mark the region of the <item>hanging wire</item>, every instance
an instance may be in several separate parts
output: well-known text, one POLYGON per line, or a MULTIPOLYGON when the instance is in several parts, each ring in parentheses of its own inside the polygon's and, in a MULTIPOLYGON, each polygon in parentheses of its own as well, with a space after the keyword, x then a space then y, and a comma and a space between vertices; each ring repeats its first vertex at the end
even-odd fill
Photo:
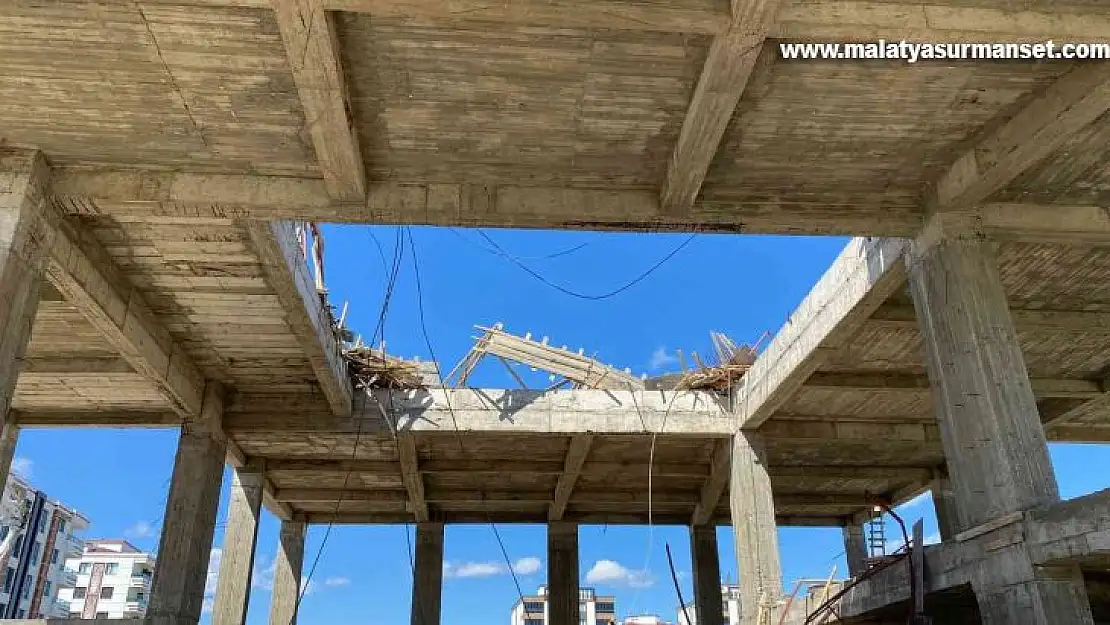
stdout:
POLYGON ((695 239, 696 234, 691 234, 665 256, 634 279, 620 287, 608 292, 600 294, 586 294, 575 291, 554 283, 528 266, 517 257, 507 252, 483 230, 477 229, 478 233, 497 250, 499 254, 542 283, 564 294, 580 299, 596 301, 610 298, 627 290, 641 282, 648 277, 677 254, 695 239))

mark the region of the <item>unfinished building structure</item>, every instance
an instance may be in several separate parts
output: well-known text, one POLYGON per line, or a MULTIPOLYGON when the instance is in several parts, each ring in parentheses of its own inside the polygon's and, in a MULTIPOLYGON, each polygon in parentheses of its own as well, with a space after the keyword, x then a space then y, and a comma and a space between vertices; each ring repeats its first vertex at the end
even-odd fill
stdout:
MULTIPOLYGON (((547 522, 552 624, 577 625, 577 524, 647 522, 648 443, 654 438, 653 521, 690 525, 698 606, 720 606, 715 523, 733 524, 747 624, 774 615, 782 588, 776 525, 843 526, 852 567, 862 567, 859 525, 877 496, 893 504, 932 488, 945 541, 925 552, 925 606, 969 596, 953 619, 1039 624, 1093 623, 1110 553, 1109 492, 1061 503, 1045 441, 1110 441, 1110 168, 1110 62, 783 60, 778 42, 900 40, 940 42, 1110 41, 1110 8, 1098 1, 926 0, 513 0, 485 3, 432 0, 8 0, 0 10, 0 469, 6 473, 20 428, 99 425, 181 428, 147 621, 164 625, 198 622, 224 464, 235 471, 213 622, 243 622, 261 507, 283 519, 270 623, 294 622, 306 524, 413 522, 418 528, 413 623, 438 623, 444 523, 547 522), (354 394, 331 323, 301 258, 294 224, 283 220, 439 225, 857 235, 733 391, 437 389, 354 394)), ((908 572, 893 566, 847 592, 838 606, 844 620, 902 620, 912 592, 908 572)), ((719 625, 712 607, 699 611, 706 625, 719 625)))

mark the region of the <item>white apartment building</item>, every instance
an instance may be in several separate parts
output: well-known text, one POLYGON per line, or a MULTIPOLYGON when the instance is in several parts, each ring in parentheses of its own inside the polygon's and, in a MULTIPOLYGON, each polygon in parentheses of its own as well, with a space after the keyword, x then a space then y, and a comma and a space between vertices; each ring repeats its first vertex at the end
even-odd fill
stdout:
MULTIPOLYGON (((741 616, 740 586, 732 584, 722 584, 721 588, 722 600, 722 612, 725 625, 739 625, 741 616)), ((686 611, 680 605, 677 610, 677 616, 676 620, 678 625, 698 625, 699 621, 696 613, 695 604, 692 602, 686 605, 686 611), (686 619, 689 614, 689 621, 686 619)))
POLYGON ((98 539, 86 541, 84 550, 79 557, 70 558, 66 564, 67 568, 76 572, 75 586, 62 591, 61 598, 69 603, 69 618, 139 618, 145 615, 150 594, 151 582, 156 559, 122 539, 98 539))
MULTIPOLYGON (((66 558, 81 552, 84 543, 75 534, 85 529, 90 522, 83 515, 59 502, 50 499, 41 491, 37 490, 21 477, 10 474, 2 496, 6 502, 10 498, 24 499, 27 521, 15 543, 3 574, 3 583, 0 587, 0 619, 65 618, 69 616, 69 606, 60 597, 60 589, 73 581, 72 575, 65 570, 66 558)), ((4 524, 0 529, 0 540, 5 539, 12 528, 4 524)))
MULTIPOLYGON (((580 588, 580 625, 616 625, 615 596, 597 596, 593 588, 580 588)), ((522 597, 524 601, 518 600, 511 612, 511 625, 547 625, 549 619, 546 586, 542 584, 538 589, 536 595, 522 597)))
POLYGON ((665 621, 660 617, 656 615, 638 615, 634 616, 627 616, 620 625, 675 625, 665 621))

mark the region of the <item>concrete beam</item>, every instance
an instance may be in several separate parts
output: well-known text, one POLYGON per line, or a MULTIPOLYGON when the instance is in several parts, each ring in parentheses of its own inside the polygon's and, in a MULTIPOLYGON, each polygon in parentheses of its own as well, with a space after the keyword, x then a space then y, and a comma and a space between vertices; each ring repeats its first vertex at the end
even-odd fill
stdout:
POLYGON ((707 522, 713 517, 728 483, 731 466, 731 443, 727 439, 723 439, 715 445, 710 461, 710 474, 702 488, 700 498, 691 519, 691 525, 698 526, 707 522))
POLYGON ((46 273, 54 287, 91 323, 134 369, 152 382, 175 412, 184 418, 196 417, 200 413, 205 384, 205 379, 186 351, 177 344, 170 333, 149 308, 140 292, 123 274, 103 246, 89 233, 77 230, 65 222, 60 222, 54 240, 46 273))
MULTIPOLYGON (((118 170, 61 169, 52 176, 51 201, 59 210, 72 215, 105 216, 127 220, 163 217, 184 218, 293 219, 330 222, 629 231, 689 231, 710 232, 851 234, 864 233, 879 236, 911 236, 921 229, 922 217, 915 213, 889 213, 877 221, 866 208, 856 205, 850 210, 815 207, 790 208, 791 204, 775 196, 697 201, 686 218, 668 218, 659 214, 659 194, 650 190, 623 190, 438 183, 407 181, 371 184, 364 202, 336 202, 329 197, 323 180, 288 177, 118 170)), ((878 201, 873 209, 883 209, 878 201)))
POLYGON ((225 531, 212 618, 213 623, 232 625, 245 623, 250 593, 259 519, 265 479, 260 467, 233 470, 229 499, 227 527, 225 531))
MULTIPOLYGON (((502 474, 508 472, 524 475, 543 475, 560 476, 565 470, 565 461, 493 460, 469 460, 432 459, 423 461, 417 466, 421 474, 449 475, 502 474)), ((267 461, 267 468, 271 471, 344 474, 348 473, 397 474, 398 464, 391 461, 320 459, 276 459, 267 461)), ((691 463, 655 463, 651 464, 654 477, 692 477, 706 479, 710 474, 703 465, 691 463)), ((595 475, 610 475, 623 474, 634 471, 647 471, 647 460, 637 462, 586 462, 582 471, 595 475)))
POLYGON ((443 572, 444 524, 423 522, 416 525, 417 532, 411 610, 411 625, 439 625, 441 621, 442 581, 443 572))
POLYGON ((580 620, 579 611, 579 575, 578 524, 562 521, 548 522, 548 541, 547 622, 551 625, 579 625, 580 620))
POLYGON ((258 254, 268 283, 275 291, 285 313, 285 318, 307 356, 322 390, 335 414, 345 416, 351 414, 352 389, 338 339, 333 331, 329 312, 325 310, 321 297, 317 292, 297 243, 294 224, 288 221, 270 222, 247 221, 246 228, 258 254))
POLYGON ((425 496, 424 482, 419 469, 419 460, 414 437, 410 431, 398 435, 397 442, 399 461, 402 478, 407 494, 407 500, 417 522, 423 523, 429 521, 429 514, 427 502, 425 496))
POLYGON ((1025 539, 1030 542, 1030 557, 1035 564, 1044 566, 1079 565, 1088 568, 1110 568, 1110 488, 1092 494, 1062 502, 1048 508, 1030 511, 1026 517, 1025 539))
POLYGON ((816 371, 827 355, 849 341, 865 321, 905 280, 904 264, 900 260, 904 250, 904 242, 896 239, 872 239, 855 238, 848 244, 760 356, 742 380, 734 400, 734 405, 741 427, 751 429, 759 427, 798 390, 801 385, 816 371))
MULTIPOLYGON (((816 372, 803 383, 806 388, 821 389, 835 389, 847 391, 870 392, 880 390, 899 390, 927 392, 930 387, 930 381, 927 375, 896 373, 862 373, 838 372, 834 373, 816 372)), ((1087 399, 1097 398, 1102 395, 1102 387, 1100 383, 1092 380, 1071 378, 1030 378, 1029 382, 1035 395, 1042 398, 1053 397, 1087 399)))
MULTIPOLYGON (((1042 42, 1048 40, 1110 42, 1110 18, 1099 12, 1050 12, 1034 8, 1014 10, 976 6, 955 6, 934 0, 926 4, 895 1, 878 4, 867 0, 826 0, 820 3, 785 2, 768 36, 789 41, 886 41, 911 40, 935 42, 1042 42)), ((684 5, 665 5, 578 0, 551 4, 536 0, 477 6, 471 11, 456 11, 436 0, 325 0, 325 9, 369 13, 383 17, 457 25, 471 21, 567 28, 597 28, 718 34, 727 30, 731 22, 729 14, 710 4, 684 5)), ((270 9, 267 0, 192 0, 196 6, 230 6, 270 9)), ((180 0, 150 0, 151 4, 173 4, 180 0)))
POLYGON ((547 391, 484 389, 430 389, 417 391, 374 391, 372 400, 361 394, 355 396, 353 417, 344 418, 307 409, 291 411, 287 402, 272 396, 240 396, 235 404, 250 412, 231 412, 224 419, 226 432, 244 434, 254 431, 324 432, 375 435, 391 435, 382 411, 389 410, 399 432, 453 432, 456 424, 461 432, 547 433, 572 435, 581 432, 643 434, 650 431, 675 436, 729 436, 732 427, 730 415, 715 394, 697 391, 651 391, 635 392, 584 389, 547 391))
MULTIPOLYGON (((727 127, 742 96, 756 69, 765 38, 779 8, 784 3, 780 0, 731 0, 732 24, 728 31, 717 35, 711 44, 668 165, 660 197, 660 209, 663 214, 680 216, 689 214, 727 127)), ((763 75, 769 75, 771 62, 777 55, 765 55, 763 75)))
POLYGON ((142 427, 162 428, 180 426, 181 418, 177 413, 167 410, 154 412, 121 410, 103 411, 72 411, 58 410, 40 411, 12 410, 12 419, 23 427, 45 428, 62 427, 105 427, 109 428, 142 427))
POLYGON ((50 171, 43 156, 37 152, 0 152, 0 303, 0 425, 0 484, 6 482, 19 431, 10 413, 25 350, 30 338, 43 284, 43 269, 50 247, 57 219, 47 205, 45 193, 50 171))
POLYGON ((694 525, 690 527, 691 545, 691 562, 693 574, 693 588, 697 625, 724 625, 722 606, 721 581, 716 526, 694 525))
POLYGON ((981 203, 1020 175, 1064 146, 1071 137, 1082 130, 1110 109, 1110 71, 1096 63, 1077 65, 1035 97, 1017 114, 1008 117, 1008 121, 994 128, 961 155, 936 183, 931 203, 934 210, 939 212, 973 207, 981 203))
POLYGON ((576 434, 571 438, 565 458, 563 472, 559 477, 549 509, 548 520, 553 521, 561 520, 568 504, 576 482, 588 455, 594 437, 589 434, 576 434))
POLYGON ((300 585, 304 554, 306 523, 299 520, 282 522, 279 535, 279 545, 275 563, 269 625, 296 625, 299 602, 300 585))
MULTIPOLYGON (((1040 330, 1056 332, 1096 333, 1110 333, 1110 313, 1103 312, 1018 309, 1011 308, 1010 313, 1016 328, 1020 331, 1035 331, 1040 330)), ((867 324, 893 329, 917 329, 917 318, 913 307, 894 304, 883 304, 872 315, 867 324)))
POLYGON ((98 357, 78 356, 56 356, 40 357, 22 358, 21 374, 68 374, 99 373, 134 373, 135 371, 125 359, 117 356, 102 356, 98 357))
MULTIPOLYGON (((362 525, 373 524, 403 524, 412 522, 412 515, 408 512, 383 512, 366 511, 337 513, 329 512, 306 513, 306 521, 313 524, 325 524, 329 523, 362 525)), ((647 525, 646 507, 643 512, 599 512, 568 510, 564 515, 563 522, 582 524, 600 524, 647 525)), ((777 526, 820 527, 843 527, 848 521, 846 516, 826 514, 822 515, 808 514, 775 515, 777 526)), ((479 510, 465 511, 438 511, 436 516, 439 521, 449 524, 489 524, 490 514, 479 510)), ((527 512, 516 511, 498 513, 496 522, 500 524, 512 524, 516 523, 541 524, 546 522, 547 510, 527 512)), ((689 514, 665 513, 655 512, 652 516, 653 525, 689 526, 689 514)), ((720 514, 712 521, 712 525, 729 525, 729 515, 720 514)))
POLYGON ((225 438, 215 433, 223 409, 222 389, 218 383, 210 383, 205 391, 200 416, 185 422, 182 426, 158 550, 158 565, 154 574, 147 617, 169 625, 197 624, 201 616, 209 556, 212 544, 227 444, 225 438))
POLYGON ((358 138, 350 114, 351 109, 339 53, 339 47, 331 17, 320 0, 273 0, 272 5, 295 82, 305 113, 321 173, 330 196, 339 201, 357 201, 366 197, 366 175, 358 138))

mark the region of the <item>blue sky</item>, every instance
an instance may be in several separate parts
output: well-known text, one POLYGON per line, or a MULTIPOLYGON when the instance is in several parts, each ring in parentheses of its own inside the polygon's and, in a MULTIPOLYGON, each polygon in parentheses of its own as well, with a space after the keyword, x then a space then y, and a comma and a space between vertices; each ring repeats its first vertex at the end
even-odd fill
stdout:
MULTIPOLYGON (((509 331, 550 337, 553 344, 584 349, 610 364, 648 374, 676 366, 668 356, 676 349, 709 353, 709 330, 721 330, 739 341, 755 341, 765 332, 775 332, 844 245, 844 238, 700 235, 641 283, 605 301, 578 300, 542 284, 500 256, 473 230, 413 228, 428 332, 444 371, 454 365, 472 344, 475 326, 503 322, 509 331)), ((21 434, 15 466, 38 487, 93 519, 87 537, 126 537, 145 550, 155 548, 176 444, 176 431, 168 430, 26 430, 21 434)), ((408 622, 411 581, 404 526, 335 527, 321 553, 325 527, 311 529, 306 549, 306 568, 320 552, 319 563, 301 609, 301 625, 400 625, 408 622)), ((582 582, 617 596, 618 613, 655 613, 674 621, 677 602, 669 577, 664 547, 670 543, 685 598, 691 598, 688 536, 685 528, 583 526, 579 535, 582 582)), ((496 230, 488 236, 553 282, 587 294, 606 293, 630 281, 683 243, 685 236, 496 230)), ((489 525, 448 526, 445 549, 450 572, 444 584, 443 622, 447 625, 474 625, 505 622, 518 593, 489 525)), ((325 227, 327 283, 336 306, 349 302, 348 325, 367 336, 374 331, 386 275, 373 238, 383 244, 386 260, 391 259, 396 229, 387 227, 329 226, 325 227)), ((801 577, 827 577, 833 566, 846 570, 839 528, 782 528, 779 532, 785 583, 801 577)), ((420 329, 412 256, 405 256, 384 332, 390 353, 408 357, 431 358, 420 329)), ((1064 497, 1072 497, 1110 486, 1110 473, 1090 470, 1110 461, 1110 447, 1094 445, 1052 445, 1052 454, 1064 497)), ((546 543, 543 526, 498 526, 525 594, 544 581, 546 543)), ((268 623, 269 575, 277 543, 278 522, 266 512, 260 528, 249 624, 268 623)), ((937 531, 930 501, 927 495, 902 507, 908 522, 924 516, 927 536, 937 531)), ((722 576, 736 580, 731 528, 719 529, 722 576)), ((514 383, 499 367, 487 366, 477 370, 472 383, 512 387, 514 383)), ((221 544, 228 482, 226 475, 215 548, 221 544)))

